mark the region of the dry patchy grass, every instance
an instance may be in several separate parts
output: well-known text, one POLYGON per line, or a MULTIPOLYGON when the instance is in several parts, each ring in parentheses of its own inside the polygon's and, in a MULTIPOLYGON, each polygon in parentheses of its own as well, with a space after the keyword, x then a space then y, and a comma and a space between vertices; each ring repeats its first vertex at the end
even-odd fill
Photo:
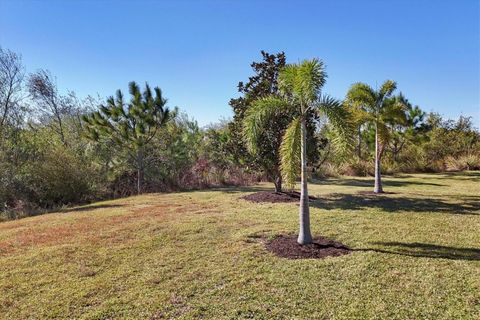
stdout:
POLYGON ((8 319, 43 318, 74 318, 97 319, 127 318, 152 319, 184 318, 329 319, 479 319, 480 313, 480 174, 472 172, 461 174, 412 175, 385 178, 385 189, 394 193, 378 197, 360 193, 371 189, 372 179, 333 179, 311 183, 310 191, 320 199, 311 203, 313 232, 340 241, 355 250, 352 254, 323 260, 289 260, 276 257, 265 250, 261 239, 297 232, 297 203, 253 204, 239 198, 249 193, 272 188, 268 183, 250 188, 234 188, 170 194, 152 194, 96 204, 0 224, 0 317, 8 319))

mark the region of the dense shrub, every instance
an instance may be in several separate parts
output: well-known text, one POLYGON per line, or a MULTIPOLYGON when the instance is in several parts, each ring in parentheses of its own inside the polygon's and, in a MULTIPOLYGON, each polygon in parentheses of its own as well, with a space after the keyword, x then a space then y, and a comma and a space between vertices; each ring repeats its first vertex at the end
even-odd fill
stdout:
POLYGON ((49 208, 61 205, 80 203, 90 199, 95 194, 93 189, 92 176, 95 175, 89 164, 61 147, 57 147, 50 150, 31 164, 24 176, 24 181, 30 193, 30 199, 42 207, 49 208))
POLYGON ((456 157, 452 156, 446 157, 445 162, 445 166, 447 171, 451 171, 474 170, 480 170, 480 154, 470 153, 464 154, 456 157))

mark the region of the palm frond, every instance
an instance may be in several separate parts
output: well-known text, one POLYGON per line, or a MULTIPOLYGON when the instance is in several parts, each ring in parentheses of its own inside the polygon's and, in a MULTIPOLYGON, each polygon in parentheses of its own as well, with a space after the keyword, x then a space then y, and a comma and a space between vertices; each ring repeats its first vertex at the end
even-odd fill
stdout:
POLYGON ((351 113, 353 120, 357 126, 363 124, 372 120, 371 114, 367 112, 365 107, 358 103, 347 100, 345 100, 344 103, 345 108, 351 113))
POLYGON ((388 127, 384 122, 379 122, 377 125, 377 129, 378 135, 380 142, 382 145, 386 145, 391 139, 392 137, 391 132, 388 127))
POLYGON ((296 180, 300 172, 301 166, 301 118, 297 117, 290 123, 284 134, 280 148, 281 166, 281 171, 282 177, 288 187, 294 189, 296 180))
POLYGON ((315 101, 319 95, 322 88, 326 82, 327 75, 325 71, 325 67, 323 61, 318 59, 313 59, 311 60, 305 60, 298 64, 290 64, 285 66, 281 71, 279 75, 279 88, 281 93, 286 96, 294 99, 298 103, 308 105, 313 101, 315 101))
POLYGON ((380 89, 379 90, 379 99, 382 101, 386 98, 390 97, 395 90, 396 90, 397 86, 396 82, 395 82, 391 80, 386 80, 382 85, 380 89))
POLYGON ((317 99, 321 89, 326 82, 327 75, 325 71, 325 67, 323 61, 315 58, 311 60, 304 60, 298 67, 297 76, 296 83, 297 81, 297 86, 296 90, 306 103, 313 101, 317 99))
POLYGON ((277 111, 281 111, 289 107, 288 103, 283 99, 273 96, 269 96, 264 98, 256 100, 249 109, 247 109, 243 123, 243 131, 247 147, 251 153, 257 153, 257 143, 265 127, 265 123, 275 115, 277 111))
POLYGON ((327 95, 323 95, 318 101, 317 110, 325 115, 331 125, 331 129, 334 133, 332 142, 338 151, 339 150, 343 154, 347 154, 354 147, 354 137, 355 131, 354 120, 352 115, 342 102, 327 95))
POLYGON ((358 82, 353 84, 349 89, 346 96, 346 103, 353 106, 371 110, 375 110, 377 97, 375 92, 368 84, 358 82))
POLYGON ((287 64, 280 72, 278 78, 278 88, 282 95, 289 97, 294 93, 295 86, 297 75, 298 67, 294 64, 287 64))

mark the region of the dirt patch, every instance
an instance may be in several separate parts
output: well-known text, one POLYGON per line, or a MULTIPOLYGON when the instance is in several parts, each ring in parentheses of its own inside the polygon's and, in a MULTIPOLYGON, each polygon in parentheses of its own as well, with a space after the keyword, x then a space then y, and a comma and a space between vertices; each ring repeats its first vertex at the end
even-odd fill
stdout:
POLYGON ((301 245, 297 243, 297 237, 290 235, 288 236, 280 236, 266 243, 266 249, 271 252, 280 257, 291 259, 322 259, 328 257, 333 257, 345 255, 351 253, 352 249, 349 248, 341 243, 322 237, 317 237, 313 239, 313 243, 306 245, 301 245))
MULTIPOLYGON (((295 191, 291 192, 268 192, 264 191, 262 192, 258 192, 241 197, 243 199, 251 202, 258 203, 265 202, 274 203, 297 202, 300 200, 300 193, 295 191)), ((313 196, 309 196, 310 201, 318 200, 319 199, 313 196)))

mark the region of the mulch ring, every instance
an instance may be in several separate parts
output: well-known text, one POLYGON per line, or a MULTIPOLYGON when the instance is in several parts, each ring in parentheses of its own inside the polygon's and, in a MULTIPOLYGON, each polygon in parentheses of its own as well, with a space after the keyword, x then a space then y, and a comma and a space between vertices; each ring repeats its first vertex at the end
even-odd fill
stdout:
MULTIPOLYGON (((298 202, 300 198, 300 193, 295 191, 287 192, 272 192, 264 191, 262 192, 258 192, 241 197, 243 199, 251 202, 258 203, 264 202, 277 203, 294 202, 298 202)), ((319 199, 313 196, 309 196, 310 201, 318 200, 319 199)))
POLYGON ((290 259, 322 259, 328 257, 333 257, 345 255, 351 253, 353 250, 342 244, 324 237, 316 237, 313 239, 313 243, 306 245, 301 245, 297 243, 297 237, 292 235, 286 236, 281 235, 275 238, 265 244, 267 250, 273 253, 277 256, 290 259))

